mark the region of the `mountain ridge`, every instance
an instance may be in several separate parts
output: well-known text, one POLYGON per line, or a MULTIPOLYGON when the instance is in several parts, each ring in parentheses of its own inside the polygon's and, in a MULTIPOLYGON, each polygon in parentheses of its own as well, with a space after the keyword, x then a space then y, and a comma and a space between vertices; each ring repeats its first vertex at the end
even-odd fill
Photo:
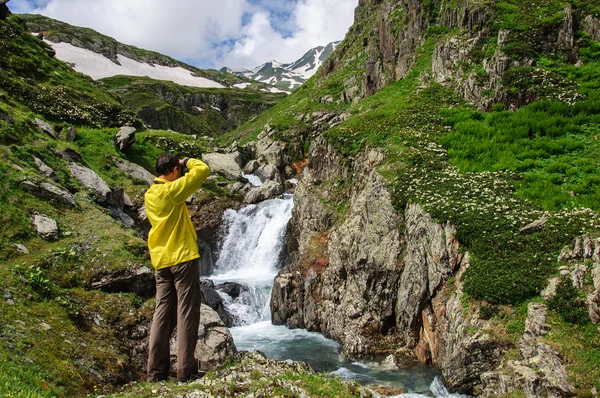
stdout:
POLYGON ((282 64, 275 60, 268 61, 252 69, 235 70, 225 67, 221 68, 220 71, 234 74, 272 85, 288 93, 296 89, 317 72, 320 67, 334 51, 341 41, 335 41, 323 46, 318 46, 309 50, 301 57, 293 62, 282 64))

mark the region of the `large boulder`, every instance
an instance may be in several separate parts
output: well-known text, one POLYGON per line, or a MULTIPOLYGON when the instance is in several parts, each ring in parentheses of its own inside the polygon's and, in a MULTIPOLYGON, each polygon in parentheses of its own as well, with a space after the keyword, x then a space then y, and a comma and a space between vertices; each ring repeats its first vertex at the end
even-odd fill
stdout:
POLYGON ((242 171, 236 160, 236 155, 234 154, 211 153, 207 153, 202 156, 202 160, 210 167, 212 173, 215 173, 224 177, 230 180, 235 180, 239 179, 242 171))
POLYGON ((136 141, 135 133, 136 129, 133 127, 127 126, 123 126, 115 136, 115 142, 117 147, 119 151, 124 152, 132 146, 136 141))
POLYGON ((49 183, 43 182, 39 185, 27 180, 21 183, 22 189, 31 193, 38 198, 57 202, 75 207, 77 204, 75 197, 71 193, 64 189, 55 185, 49 183))
POLYGON ((136 164, 123 159, 120 159, 114 156, 113 155, 112 159, 116 166, 133 179, 139 181, 146 183, 148 185, 152 185, 155 178, 155 176, 144 168, 136 164))
POLYGON ((262 182, 269 181, 274 181, 278 183, 283 185, 285 181, 278 169, 275 165, 270 164, 265 166, 259 168, 259 169, 255 170, 255 174, 260 178, 262 182))
POLYGON ((267 181, 266 183, 258 187, 254 187, 248 192, 244 198, 244 203, 252 204, 257 203, 262 201, 280 196, 284 191, 284 186, 281 184, 274 181, 267 181))
POLYGON ((86 167, 75 164, 68 165, 68 167, 75 179, 76 179, 83 185, 91 190, 99 203, 106 204, 119 208, 123 208, 123 190, 112 190, 102 178, 92 170, 86 167))
MULTIPOLYGON (((206 304, 201 304, 200 324, 198 334, 199 340, 194 354, 199 361, 199 368, 204 371, 216 369, 231 357, 237 353, 233 338, 228 329, 221 320, 218 314, 206 304)), ((177 335, 171 339, 171 352, 177 354, 177 335)), ((176 368, 176 364, 172 364, 172 368, 176 368)))
POLYGON ((36 228, 38 235, 43 239, 49 241, 53 241, 58 239, 59 235, 59 230, 56 221, 49 217, 44 215, 39 214, 34 216, 34 224, 36 228))

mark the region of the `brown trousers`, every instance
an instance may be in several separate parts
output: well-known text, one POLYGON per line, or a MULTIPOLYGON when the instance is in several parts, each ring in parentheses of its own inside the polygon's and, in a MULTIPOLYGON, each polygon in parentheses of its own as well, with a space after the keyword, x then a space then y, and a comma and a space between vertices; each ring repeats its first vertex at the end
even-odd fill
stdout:
POLYGON ((170 366, 170 338, 173 331, 177 326, 177 380, 185 381, 198 372, 198 363, 193 355, 197 344, 200 315, 201 297, 199 275, 199 258, 155 271, 156 287, 156 305, 149 340, 149 351, 147 371, 147 381, 154 381, 168 379, 170 366))

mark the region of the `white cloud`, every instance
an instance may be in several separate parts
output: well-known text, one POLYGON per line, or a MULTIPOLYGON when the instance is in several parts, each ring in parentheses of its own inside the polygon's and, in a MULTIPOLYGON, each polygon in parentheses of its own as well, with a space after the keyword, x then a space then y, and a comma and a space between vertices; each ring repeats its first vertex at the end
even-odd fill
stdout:
POLYGON ((276 59, 281 62, 291 62, 302 56, 310 48, 343 38, 353 20, 353 12, 359 0, 217 0, 172 0, 168 2, 152 0, 12 0, 9 6, 13 11, 39 13, 74 25, 89 27, 125 43, 160 52, 201 67, 220 67, 224 65, 235 68, 252 68, 271 59, 276 59))

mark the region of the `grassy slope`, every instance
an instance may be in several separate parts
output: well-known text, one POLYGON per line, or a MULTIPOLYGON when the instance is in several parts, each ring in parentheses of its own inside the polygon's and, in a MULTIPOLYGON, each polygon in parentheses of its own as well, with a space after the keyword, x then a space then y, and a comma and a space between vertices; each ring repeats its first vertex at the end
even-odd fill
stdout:
MULTIPOLYGON (((472 68, 476 70, 483 55, 493 53, 496 45, 494 35, 500 28, 515 31, 504 50, 515 60, 528 56, 537 60, 535 68, 515 68, 502 82, 510 94, 539 90, 530 94, 541 99, 516 111, 506 111, 500 106, 488 114, 474 110, 451 90, 435 85, 421 90, 419 77, 422 71, 431 72, 431 57, 435 43, 460 32, 450 32, 442 26, 431 26, 426 42, 418 51, 416 63, 408 76, 355 105, 347 103, 324 105, 316 100, 327 93, 338 99, 344 80, 353 75, 361 76, 360 49, 363 37, 372 31, 374 20, 361 20, 339 46, 346 49, 341 68, 324 78, 314 77, 301 88, 256 120, 241 127, 223 140, 236 137, 246 141, 253 140, 267 122, 284 137, 310 131, 310 126, 297 120, 296 116, 314 111, 346 111, 352 116, 350 120, 325 132, 326 138, 350 160, 367 147, 384 148, 388 160, 379 170, 389 181, 397 209, 402 212, 408 202, 417 202, 440 222, 449 221, 456 226, 462 247, 471 254, 471 265, 465 275, 466 306, 471 300, 487 302, 486 309, 499 323, 509 323, 508 332, 516 335, 523 330, 523 322, 514 325, 512 317, 493 315, 499 313, 514 313, 509 307, 522 308, 529 300, 537 298, 548 277, 558 274, 557 258, 560 250, 581 233, 600 233, 600 170, 598 166, 600 115, 600 45, 578 30, 576 40, 583 65, 574 66, 563 53, 544 54, 538 40, 565 18, 562 11, 569 1, 540 0, 532 2, 511 0, 487 2, 495 8, 495 20, 490 38, 477 52, 472 68), (544 216, 549 218, 547 229, 533 235, 520 235, 519 228, 544 216)), ((600 337, 583 331, 596 329, 586 320, 581 326, 558 317, 555 321, 562 337, 555 336, 553 345, 570 358, 567 364, 578 392, 600 387, 597 359, 600 354, 600 337), (584 341, 589 342, 589 350, 571 348, 585 346, 584 341)), ((598 4, 573 0, 574 11, 578 16, 599 13, 598 4)), ((565 307, 583 307, 583 301, 576 295, 565 307)), ((585 290, 593 289, 588 280, 585 290)))
MULTIPOLYGON (((3 56, 0 62, 0 193, 1 220, 5 227, 0 230, 0 357, 0 395, 10 397, 80 396, 110 392, 117 385, 136 375, 144 367, 131 368, 126 346, 137 341, 126 332, 150 317, 153 309, 153 301, 128 293, 111 294, 89 289, 91 282, 108 273, 150 265, 145 242, 110 216, 108 211, 94 203, 91 195, 72 178, 66 168, 67 162, 57 155, 57 150, 71 149, 81 154, 84 164, 94 170, 111 186, 123 188, 138 206, 141 202, 145 186, 125 175, 113 165, 112 156, 126 158, 151 170, 157 155, 166 151, 182 156, 200 156, 206 149, 205 142, 177 133, 151 130, 138 133, 136 142, 126 155, 117 151, 113 142, 119 115, 131 118, 118 101, 83 75, 75 73, 62 63, 48 56, 43 43, 28 33, 18 16, 0 22, 0 46, 3 56), (39 199, 19 188, 23 179, 52 182, 77 192, 78 207, 74 208, 39 199), (46 214, 57 221, 61 234, 57 242, 45 242, 37 236, 30 218, 37 213, 46 214), (34 117, 44 118, 56 128, 76 126, 78 138, 72 143, 53 138, 42 132, 32 122, 34 117), (34 163, 33 156, 42 160, 56 172, 51 180, 41 176, 34 163), (58 108, 55 97, 51 100, 41 94, 46 90, 58 90, 69 95, 62 104, 68 108, 58 108), (15 250, 14 243, 25 244, 30 254, 24 255, 15 250)), ((342 391, 345 387, 316 374, 301 382, 312 391, 342 391)), ((203 199, 228 194, 222 187, 207 183, 200 195, 203 199)), ((133 391, 129 396, 147 396, 145 386, 143 391, 133 391)), ((241 93, 242 100, 252 101, 255 97, 241 93)), ((302 376, 285 375, 294 380, 302 376)), ((254 388, 261 388, 262 379, 254 388)))
POLYGON ((247 120, 254 116, 257 109, 265 109, 277 103, 284 95, 251 90, 203 88, 197 88, 181 86, 171 82, 159 81, 144 77, 116 76, 109 78, 101 79, 96 83, 118 97, 126 107, 136 113, 145 108, 154 108, 158 113, 168 110, 174 114, 170 119, 175 125, 171 129, 188 134, 194 133, 202 135, 218 136, 235 127, 219 111, 212 108, 211 104, 226 104, 231 118, 235 117, 241 120, 247 120), (189 98, 193 96, 203 99, 203 111, 191 113, 174 106, 173 99, 189 98), (171 103, 165 97, 172 98, 171 103))

